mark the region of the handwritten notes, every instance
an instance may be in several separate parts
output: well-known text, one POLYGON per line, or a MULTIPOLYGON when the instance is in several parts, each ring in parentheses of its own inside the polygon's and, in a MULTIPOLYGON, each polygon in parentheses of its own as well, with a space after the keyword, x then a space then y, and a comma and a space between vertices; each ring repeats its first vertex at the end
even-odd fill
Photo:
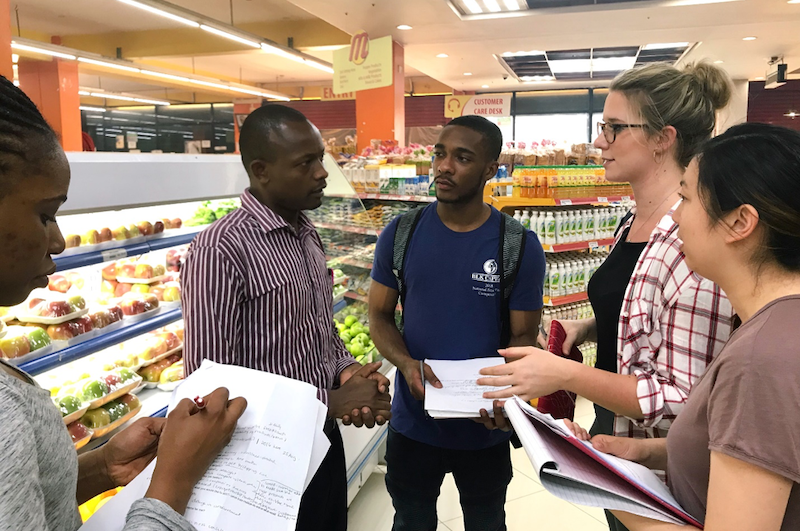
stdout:
MULTIPOLYGON (((247 529, 294 530, 302 494, 327 453, 329 443, 323 431, 327 408, 316 399, 316 388, 308 384, 274 375, 233 366, 221 365, 207 361, 173 392, 170 411, 181 399, 207 395, 218 387, 228 387, 231 397, 244 396, 249 403, 229 444, 212 464, 194 490, 185 515, 188 521, 200 531, 247 529)), ((123 529, 125 515, 133 502, 144 495, 152 477, 153 464, 84 525, 82 531, 110 531, 123 529)))
POLYGON ((504 359, 500 357, 491 357, 457 361, 445 360, 425 360, 444 386, 439 390, 426 381, 425 388, 425 399, 424 406, 429 415, 434 418, 475 418, 480 417, 480 409, 486 409, 493 417, 493 400, 483 398, 483 393, 503 389, 499 387, 479 386, 476 381, 483 376, 478 372, 483 368, 495 366, 504 363, 504 359))

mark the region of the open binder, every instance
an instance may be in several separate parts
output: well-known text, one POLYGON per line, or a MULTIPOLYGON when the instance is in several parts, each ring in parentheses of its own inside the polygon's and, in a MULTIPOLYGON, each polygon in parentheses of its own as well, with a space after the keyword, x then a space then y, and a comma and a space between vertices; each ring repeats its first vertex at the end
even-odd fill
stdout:
POLYGON ((505 403, 505 411, 538 475, 541 483, 550 493, 566 501, 583 505, 628 512, 661 521, 682 525, 689 525, 702 529, 703 525, 694 517, 682 509, 667 487, 654 472, 639 464, 599 452, 592 447, 591 443, 577 439, 562 420, 555 420, 549 415, 543 414, 516 396, 505 403))

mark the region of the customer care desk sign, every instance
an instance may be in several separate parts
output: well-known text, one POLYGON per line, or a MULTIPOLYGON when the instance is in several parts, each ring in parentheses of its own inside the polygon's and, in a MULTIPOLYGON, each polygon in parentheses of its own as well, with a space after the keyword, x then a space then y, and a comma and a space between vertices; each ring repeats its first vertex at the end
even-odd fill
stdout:
POLYGON ((445 97, 445 118, 455 118, 468 115, 479 115, 487 118, 494 117, 505 117, 510 116, 512 94, 509 93, 505 94, 487 94, 466 96, 454 95, 445 97))
POLYGON ((393 69, 392 40, 391 36, 371 40, 366 32, 362 31, 352 35, 350 46, 334 52, 333 59, 334 75, 333 92, 339 94, 389 86, 393 85, 393 69))

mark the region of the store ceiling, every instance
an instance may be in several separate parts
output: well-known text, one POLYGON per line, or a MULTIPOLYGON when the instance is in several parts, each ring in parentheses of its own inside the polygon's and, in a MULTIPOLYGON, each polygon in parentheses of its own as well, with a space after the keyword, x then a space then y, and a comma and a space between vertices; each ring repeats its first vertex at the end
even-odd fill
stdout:
MULTIPOLYGON (((636 48, 657 43, 698 43, 683 60, 719 60, 735 79, 752 79, 764 75, 769 57, 784 56, 790 71, 800 74, 800 4, 788 4, 786 0, 735 0, 722 3, 691 5, 699 0, 654 0, 646 2, 617 2, 594 7, 576 6, 563 9, 521 10, 511 18, 468 19, 446 0, 232 0, 234 24, 250 29, 264 22, 262 36, 286 44, 286 31, 281 37, 268 34, 282 24, 297 32, 296 47, 330 63, 332 52, 325 45, 341 46, 347 35, 366 29, 372 36, 391 35, 405 47, 406 76, 428 76, 458 90, 498 91, 607 86, 608 79, 566 80, 522 83, 508 72, 501 60, 503 53, 538 50, 556 51, 624 47, 636 48), (333 31, 306 31, 312 35, 299 35, 301 28, 320 26, 333 31), (396 28, 402 23, 413 27, 406 32, 396 28), (747 36, 759 37, 753 41, 742 41, 747 36)), ((130 7, 115 0, 21 0, 12 6, 12 22, 19 14, 20 28, 43 39, 49 34, 73 38, 92 36, 113 41, 116 34, 127 36, 123 56, 213 76, 280 90, 281 85, 330 85, 331 75, 295 63, 281 57, 214 42, 211 50, 196 43, 206 43, 214 36, 182 33, 189 30, 177 23, 130 7), (174 30, 175 50, 171 53, 168 45, 150 53, 148 30, 174 30), (128 53, 131 42, 139 43, 139 54, 128 53)), ((176 4, 229 24, 231 3, 226 0, 171 0, 176 4)), ((107 89, 130 92, 164 90, 149 83, 105 73, 91 72, 100 76, 93 81, 107 89)), ((486 0, 475 0, 483 11, 487 7, 486 0)), ((497 0, 500 7, 512 0, 497 0)))

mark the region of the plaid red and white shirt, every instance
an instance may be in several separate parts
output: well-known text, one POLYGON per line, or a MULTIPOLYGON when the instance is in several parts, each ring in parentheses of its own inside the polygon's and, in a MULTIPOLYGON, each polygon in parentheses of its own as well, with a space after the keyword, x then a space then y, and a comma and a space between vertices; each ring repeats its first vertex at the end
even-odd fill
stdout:
MULTIPOLYGON (((678 227, 671 217, 677 205, 658 223, 638 261, 624 296, 618 331, 618 374, 635 374, 638 380, 637 395, 643 415, 642 422, 619 415, 615 418, 614 434, 618 436, 637 438, 654 438, 665 437, 670 426, 683 407, 692 388, 727 341, 732 331, 733 310, 729 301, 717 285, 689 270, 677 234, 678 227)), ((636 211, 634 206, 633 214, 618 231, 615 245, 633 222, 636 211)))

